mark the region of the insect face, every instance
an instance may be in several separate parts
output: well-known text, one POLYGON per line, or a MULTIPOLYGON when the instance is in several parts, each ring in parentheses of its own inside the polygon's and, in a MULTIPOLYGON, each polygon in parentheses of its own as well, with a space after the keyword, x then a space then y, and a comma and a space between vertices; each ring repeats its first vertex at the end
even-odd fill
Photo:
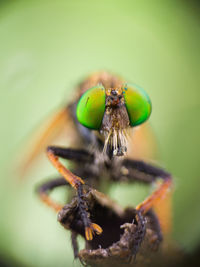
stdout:
POLYGON ((105 140, 104 148, 104 152, 111 151, 114 156, 123 156, 127 149, 126 140, 126 131, 130 126, 129 116, 128 115, 124 100, 123 92, 122 88, 117 88, 119 89, 107 89, 106 92, 106 101, 105 105, 106 107, 103 118, 101 126, 100 133, 104 136, 105 140))
POLYGON ((123 156, 127 149, 127 129, 139 125, 149 118, 151 111, 151 103, 149 97, 143 89, 137 86, 129 84, 122 84, 117 88, 106 88, 102 85, 95 86, 86 91, 81 97, 77 106, 77 117, 79 122, 86 127, 94 130, 98 130, 104 139, 104 153, 110 153, 114 156, 123 156))

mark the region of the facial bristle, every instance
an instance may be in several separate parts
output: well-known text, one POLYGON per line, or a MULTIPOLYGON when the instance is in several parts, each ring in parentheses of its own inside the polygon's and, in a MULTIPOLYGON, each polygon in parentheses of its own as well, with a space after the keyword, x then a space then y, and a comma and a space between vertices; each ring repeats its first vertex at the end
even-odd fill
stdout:
POLYGON ((104 146, 103 153, 106 153, 108 146, 109 146, 113 153, 113 156, 122 156, 126 153, 127 149, 127 136, 126 129, 111 129, 109 133, 108 131, 105 135, 105 141, 104 146))

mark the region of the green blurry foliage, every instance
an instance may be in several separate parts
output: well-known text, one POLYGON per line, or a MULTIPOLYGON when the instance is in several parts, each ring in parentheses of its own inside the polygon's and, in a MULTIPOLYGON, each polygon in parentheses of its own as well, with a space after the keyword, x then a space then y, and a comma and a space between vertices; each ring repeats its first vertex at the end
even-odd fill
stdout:
MULTIPOLYGON (((74 264, 69 235, 57 222, 55 214, 38 201, 34 191, 35 185, 50 174, 56 174, 55 170, 46 161, 37 168, 24 183, 19 183, 15 174, 10 172, 12 159, 20 156, 18 149, 28 135, 43 118, 62 103, 69 101, 74 95, 74 85, 83 77, 93 71, 104 69, 120 74, 129 81, 140 85, 147 91, 152 100, 153 110, 150 120, 157 138, 160 155, 160 163, 175 176, 174 213, 174 222, 173 237, 179 245, 188 251, 192 251, 200 241, 200 220, 199 203, 200 169, 199 165, 200 151, 199 125, 200 107, 199 103, 200 93, 199 88, 200 80, 199 65, 200 25, 197 3, 184 1, 94 1, 90 0, 62 1, 28 1, 0 1, 0 85, 1 147, 0 162, 1 166, 0 193, 1 214, 0 219, 0 249, 3 256, 27 266, 68 266, 79 266, 79 262, 74 264)), ((134 187, 124 186, 114 186, 111 191, 113 197, 123 200, 123 205, 129 204, 133 205, 145 196, 146 188, 134 187)))

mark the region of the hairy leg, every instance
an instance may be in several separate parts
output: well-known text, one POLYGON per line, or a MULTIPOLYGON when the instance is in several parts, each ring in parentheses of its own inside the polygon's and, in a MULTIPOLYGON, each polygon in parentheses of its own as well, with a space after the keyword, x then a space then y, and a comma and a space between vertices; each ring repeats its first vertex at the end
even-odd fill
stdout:
POLYGON ((55 147, 52 146, 47 148, 47 155, 52 164, 65 179, 77 192, 78 200, 79 200, 78 205, 78 209, 79 207, 81 217, 85 227, 85 236, 87 240, 92 240, 94 232, 98 234, 102 234, 102 230, 101 227, 96 224, 92 223, 89 217, 89 215, 87 211, 87 204, 84 199, 84 194, 83 189, 84 181, 79 177, 75 175, 69 170, 59 161, 59 157, 66 159, 68 159, 79 162, 80 163, 88 163, 93 161, 93 155, 88 152, 85 150, 65 149, 67 148, 55 147))
POLYGON ((71 241, 73 249, 74 254, 74 258, 78 258, 78 253, 79 249, 77 239, 77 232, 76 234, 73 230, 71 233, 71 241))
POLYGON ((43 184, 37 188, 37 192, 41 200, 50 207, 54 209, 56 212, 60 211, 63 207, 64 206, 60 204, 55 202, 49 195, 50 191, 51 191, 55 188, 61 186, 67 185, 67 183, 65 179, 61 177, 62 178, 56 178, 58 179, 51 180, 43 184))
POLYGON ((137 211, 136 217, 137 227, 137 232, 135 234, 134 243, 133 252, 133 256, 136 257, 136 255, 144 238, 146 231, 146 221, 144 217, 141 213, 140 211, 137 211))
POLYGON ((160 225, 159 220, 154 211, 151 209, 146 213, 147 219, 151 229, 153 230, 155 234, 152 237, 150 241, 152 249, 155 250, 157 250, 160 243, 162 242, 163 238, 163 237, 160 225))
POLYGON ((156 203, 165 196, 167 192, 170 188, 172 184, 172 179, 170 174, 162 169, 151 165, 146 163, 142 161, 131 160, 129 159, 125 159, 122 163, 121 167, 121 171, 119 179, 126 179, 130 181, 139 181, 145 183, 152 183, 156 181, 160 181, 161 182, 159 186, 152 194, 136 207, 136 209, 140 211, 143 215, 147 213, 156 203))
MULTIPOLYGON (((146 199, 136 207, 141 216, 145 216, 143 218, 148 220, 148 224, 155 234, 151 241, 152 247, 156 249, 162 240, 162 233, 159 220, 157 216, 153 211, 152 208, 155 205, 159 205, 159 201, 164 198, 170 188, 172 183, 171 179, 171 175, 162 169, 157 167, 155 167, 142 161, 132 160, 128 159, 123 160, 121 165, 114 175, 114 180, 117 181, 142 182, 141 183, 151 184, 157 181, 161 181, 160 185, 157 190, 156 190, 146 199)), ((138 240, 142 240, 142 231, 140 235, 138 230, 138 240)), ((142 224, 146 224, 144 220, 142 224)), ((142 221, 142 217, 141 218, 142 221)))
MULTIPOLYGON (((63 207, 63 206, 57 203, 50 198, 49 193, 54 189, 60 186, 67 186, 69 185, 63 177, 55 179, 54 179, 47 182, 43 184, 37 188, 37 193, 38 193, 41 200, 46 204, 52 208, 57 212, 61 210, 63 207)), ((78 256, 78 250, 77 235, 76 233, 72 231, 71 234, 71 241, 74 253, 74 257, 77 258, 78 256)))

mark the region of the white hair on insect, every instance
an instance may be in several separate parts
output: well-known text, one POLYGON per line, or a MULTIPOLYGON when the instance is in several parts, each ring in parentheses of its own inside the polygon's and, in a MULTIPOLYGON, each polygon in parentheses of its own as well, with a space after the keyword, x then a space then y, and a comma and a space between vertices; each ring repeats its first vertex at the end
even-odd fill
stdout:
POLYGON ((104 132, 105 140, 104 144, 103 153, 106 154, 107 148, 109 144, 111 148, 112 146, 113 154, 114 156, 119 154, 119 148, 122 154, 125 154, 127 150, 128 138, 128 133, 127 129, 112 129, 108 132, 104 132))

